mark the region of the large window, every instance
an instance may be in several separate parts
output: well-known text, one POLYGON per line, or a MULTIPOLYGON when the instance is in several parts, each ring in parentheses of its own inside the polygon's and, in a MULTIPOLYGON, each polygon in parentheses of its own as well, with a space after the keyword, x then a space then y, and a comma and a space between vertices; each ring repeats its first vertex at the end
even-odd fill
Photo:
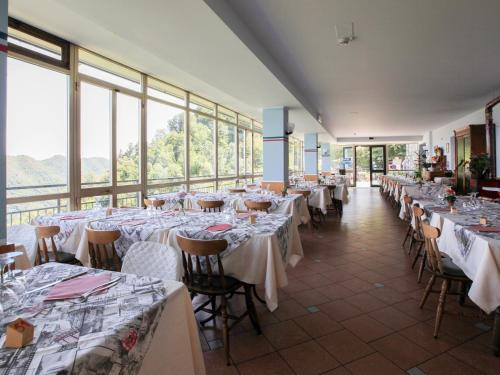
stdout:
POLYGON ((262 125, 257 121, 211 101, 77 46, 71 47, 69 42, 23 24, 9 21, 8 97, 7 120, 7 197, 8 225, 27 223, 39 214, 51 214, 63 211, 101 207, 131 207, 141 205, 145 195, 178 190, 181 184, 187 184, 191 191, 214 191, 257 180, 262 174, 262 125), (69 61, 78 62, 70 66, 69 61))
POLYGON ((417 162, 418 144, 414 143, 415 144, 391 144, 387 145, 387 154, 388 170, 390 174, 403 174, 409 171, 414 171, 417 162))
POLYGON ((215 173, 214 163, 215 161, 214 155, 215 147, 215 120, 209 117, 197 113, 191 112, 190 115, 190 132, 189 137, 190 141, 189 145, 190 151, 190 175, 191 179, 201 179, 214 177, 215 173))
POLYGON ((148 100, 147 109, 147 174, 148 184, 154 184, 165 183, 184 180, 185 176, 184 156, 185 154, 185 110, 152 100, 148 100))

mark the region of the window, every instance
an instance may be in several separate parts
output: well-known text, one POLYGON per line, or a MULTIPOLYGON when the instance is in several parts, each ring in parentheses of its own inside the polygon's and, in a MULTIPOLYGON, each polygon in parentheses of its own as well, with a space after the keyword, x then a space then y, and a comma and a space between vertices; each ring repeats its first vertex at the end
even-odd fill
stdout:
POLYGON ((218 126, 218 165, 218 173, 219 177, 236 176, 236 126, 219 121, 218 126))
POLYGON ((254 162, 254 174, 262 174, 263 172, 263 139, 262 134, 255 132, 254 132, 253 136, 253 140, 254 162))
POLYGON ((242 127, 249 128, 249 130, 252 126, 252 120, 249 118, 242 115, 238 115, 238 125, 242 127))
POLYGON ((203 113, 211 115, 215 115, 215 104, 205 99, 192 94, 190 96, 189 108, 203 113))
POLYGON ((211 118, 195 113, 190 113, 190 132, 189 136, 190 142, 190 175, 191 179, 214 177, 215 173, 214 163, 215 157, 214 159, 215 151, 214 153, 215 140, 214 133, 215 121, 211 118))
POLYGON ((218 118, 221 120, 232 123, 236 124, 237 122, 237 116, 236 112, 233 111, 221 106, 218 106, 218 118))
POLYGON ((130 185, 139 183, 140 167, 140 157, 139 153, 140 135, 141 113, 141 102, 139 98, 120 93, 116 93, 116 142, 117 182, 118 185, 130 185))
POLYGON ((59 213, 69 211, 69 201, 65 198, 60 198, 56 199, 46 200, 15 204, 7 204, 7 225, 8 227, 21 224, 29 223, 36 217, 42 215, 53 215, 59 213))
POLYGON ((111 122, 112 94, 111 90, 84 82, 81 82, 81 89, 80 119, 81 181, 82 188, 90 187, 107 186, 111 185, 111 122))
POLYGON ((141 74, 134 70, 114 62, 96 54, 80 48, 78 52, 79 57, 78 72, 82 74, 126 88, 137 92, 141 91, 141 74))
POLYGON ((107 208, 112 206, 112 197, 109 195, 99 195, 101 196, 97 196, 87 197, 81 198, 81 209, 83 210, 87 210, 103 208, 107 208))
POLYGON ((176 87, 163 82, 153 78, 147 78, 148 85, 147 92, 148 96, 183 106, 187 105, 186 104, 186 92, 176 87))
POLYGON ((7 70, 9 79, 7 81, 7 198, 68 192, 68 75, 12 58, 8 58, 7 70))
POLYGON ((156 184, 182 180, 185 180, 185 156, 185 111, 176 107, 171 106, 152 100, 148 100, 147 109, 147 174, 148 184, 156 184))
POLYGON ((417 162, 418 144, 391 144, 387 145, 388 167, 389 173, 394 174, 398 174, 398 172, 413 171, 417 162))
POLYGON ((252 153, 251 155, 252 147, 252 135, 251 131, 243 129, 238 129, 239 159, 239 175, 242 176, 252 175, 252 153))

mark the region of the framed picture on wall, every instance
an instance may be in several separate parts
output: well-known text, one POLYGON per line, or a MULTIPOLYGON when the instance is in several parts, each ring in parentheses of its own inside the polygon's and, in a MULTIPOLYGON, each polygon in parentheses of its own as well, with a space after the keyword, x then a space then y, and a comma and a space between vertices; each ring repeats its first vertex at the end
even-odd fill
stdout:
POLYGON ((449 153, 450 149, 450 143, 446 143, 446 153, 449 153))

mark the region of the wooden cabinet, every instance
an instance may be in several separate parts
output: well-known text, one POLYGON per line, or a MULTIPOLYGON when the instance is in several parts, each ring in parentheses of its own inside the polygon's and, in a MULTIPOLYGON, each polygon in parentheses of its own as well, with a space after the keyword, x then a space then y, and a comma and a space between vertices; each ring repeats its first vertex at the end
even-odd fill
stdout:
POLYGON ((470 173, 468 170, 468 163, 473 155, 477 155, 486 152, 486 133, 484 124, 480 124, 478 125, 470 125, 463 129, 455 130, 455 160, 457 183, 456 188, 458 193, 468 193, 471 189, 471 178, 470 173))

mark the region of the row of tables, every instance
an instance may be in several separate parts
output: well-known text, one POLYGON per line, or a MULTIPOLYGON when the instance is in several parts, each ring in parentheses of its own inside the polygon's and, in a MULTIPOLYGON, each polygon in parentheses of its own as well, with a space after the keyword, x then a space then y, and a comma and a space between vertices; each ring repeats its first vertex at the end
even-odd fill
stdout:
MULTIPOLYGON (((441 233, 438 244, 440 251, 448 255, 464 272, 473 282, 468 294, 469 298, 487 314, 495 312, 494 343, 495 354, 500 356, 500 205, 492 202, 478 200, 471 197, 459 197, 455 203, 456 210, 453 214, 442 197, 442 193, 445 186, 437 184, 418 184, 409 180, 393 179, 392 181, 400 186, 401 195, 399 198, 401 202, 400 218, 404 218, 406 208, 402 198, 407 195, 413 198, 413 204, 417 204, 424 209, 425 217, 432 226, 440 229, 441 233), (479 225, 480 217, 486 217, 487 225, 479 225)), ((388 188, 390 184, 386 183, 383 189, 388 188)), ((395 188, 393 194, 400 189, 395 188)), ((392 177, 386 176, 385 181, 392 177)))
MULTIPOLYGON (((104 294, 92 296, 85 303, 66 300, 55 302, 44 302, 50 288, 24 295, 18 308, 3 315, 2 326, 18 316, 25 318, 35 325, 35 338, 32 344, 19 349, 0 348, 0 373, 14 372, 19 374, 68 372, 137 373, 141 374, 162 373, 166 367, 173 373, 192 374, 204 374, 205 370, 196 323, 187 289, 178 281, 161 282, 157 279, 119 273, 112 273, 120 277, 119 284, 104 294)), ((122 235, 115 243, 118 255, 123 259, 131 245, 139 241, 156 242, 180 251, 176 239, 177 234, 204 239, 225 238, 229 245, 222 255, 225 272, 247 283, 264 285, 266 306, 272 311, 278 307, 278 289, 287 285, 286 267, 296 265, 304 255, 297 226, 309 222, 310 217, 305 198, 301 195, 279 196, 252 192, 240 194, 223 193, 163 194, 149 198, 166 200, 164 210, 153 210, 137 208, 114 208, 111 213, 105 209, 72 212, 38 217, 33 220, 33 225, 58 225, 62 229, 55 241, 60 249, 74 254, 85 267, 70 266, 52 263, 32 268, 35 259, 36 241, 23 241, 25 245, 17 245, 24 255, 15 260, 19 268, 30 268, 25 272, 28 291, 82 270, 91 274, 107 272, 90 268, 89 252, 85 228, 104 229, 118 229, 122 235), (255 224, 250 224, 247 215, 235 212, 243 209, 245 199, 272 201, 270 214, 259 213, 255 224), (224 200, 223 213, 208 213, 198 210, 198 199, 224 200), (207 229, 216 224, 231 224, 230 229, 214 233, 207 229), (172 210, 180 197, 185 200, 186 211, 172 210)), ((330 194, 326 186, 313 187, 308 203, 326 211, 331 202, 330 194)))

